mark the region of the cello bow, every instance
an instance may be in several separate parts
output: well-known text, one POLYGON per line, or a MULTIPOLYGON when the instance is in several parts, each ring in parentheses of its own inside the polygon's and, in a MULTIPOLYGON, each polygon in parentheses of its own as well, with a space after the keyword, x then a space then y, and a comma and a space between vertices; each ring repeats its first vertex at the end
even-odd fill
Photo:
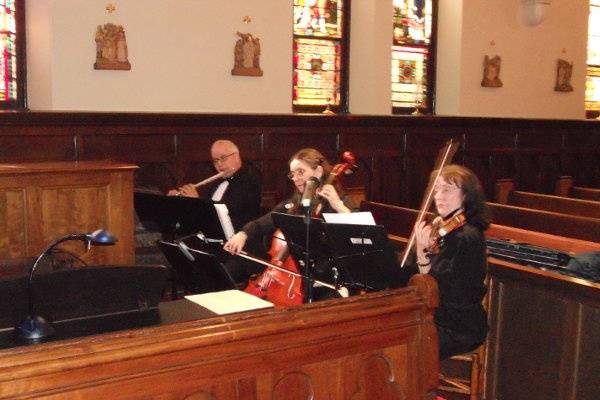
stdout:
POLYGON ((434 179, 430 180, 425 192, 425 195, 422 200, 418 215, 402 258, 400 266, 402 268, 404 267, 408 257, 416 239, 416 228, 423 220, 433 201, 433 194, 435 186, 441 174, 441 171, 444 166, 451 162, 458 149, 460 142, 450 139, 438 153, 434 167, 435 175, 434 179))

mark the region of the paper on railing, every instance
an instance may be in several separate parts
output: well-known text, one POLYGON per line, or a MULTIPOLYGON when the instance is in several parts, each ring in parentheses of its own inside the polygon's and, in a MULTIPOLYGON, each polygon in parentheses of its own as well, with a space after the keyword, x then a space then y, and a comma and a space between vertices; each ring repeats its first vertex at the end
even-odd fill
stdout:
POLYGON ((235 232, 232 223, 227 206, 222 203, 215 203, 214 206, 216 210, 218 218, 225 237, 227 241, 233 236, 235 232))
POLYGON ((351 213, 323 213, 323 217, 326 223, 348 224, 361 225, 376 225, 375 221, 371 212, 353 212, 351 213))
POLYGON ((267 301, 242 291, 236 290, 228 290, 224 291, 216 292, 185 296, 185 298, 219 315, 265 308, 274 307, 273 303, 267 301))

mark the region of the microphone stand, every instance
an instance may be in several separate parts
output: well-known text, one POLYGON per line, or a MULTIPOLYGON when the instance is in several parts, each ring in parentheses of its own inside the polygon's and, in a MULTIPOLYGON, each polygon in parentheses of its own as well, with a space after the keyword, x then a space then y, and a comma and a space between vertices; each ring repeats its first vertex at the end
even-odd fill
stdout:
POLYGON ((313 300, 313 273, 312 268, 310 265, 310 228, 312 209, 312 200, 306 208, 305 206, 305 213, 304 222, 306 227, 305 242, 305 249, 304 253, 305 259, 304 261, 305 265, 305 271, 304 275, 306 278, 304 284, 305 284, 306 302, 311 304, 313 300))

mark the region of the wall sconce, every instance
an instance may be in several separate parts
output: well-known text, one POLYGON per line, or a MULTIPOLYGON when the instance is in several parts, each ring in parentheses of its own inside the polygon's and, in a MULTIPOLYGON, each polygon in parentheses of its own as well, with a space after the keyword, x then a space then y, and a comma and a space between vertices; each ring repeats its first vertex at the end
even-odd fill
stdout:
POLYGON ((521 6, 523 21, 527 26, 537 26, 541 24, 544 20, 551 4, 551 0, 521 0, 521 6))

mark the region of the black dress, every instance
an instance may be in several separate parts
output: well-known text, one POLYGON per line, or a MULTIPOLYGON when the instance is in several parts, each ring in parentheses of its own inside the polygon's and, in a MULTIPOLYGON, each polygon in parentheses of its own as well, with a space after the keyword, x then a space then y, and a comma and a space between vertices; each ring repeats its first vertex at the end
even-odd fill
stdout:
POLYGON ((483 231, 475 226, 469 223, 449 233, 442 239, 439 253, 430 256, 431 266, 430 275, 434 277, 438 284, 440 299, 440 303, 434 314, 434 319, 438 332, 440 344, 440 359, 445 359, 453 355, 467 352, 475 349, 484 342, 488 329, 486 312, 481 303, 486 292, 485 281, 487 270, 487 258, 485 240, 483 231))

